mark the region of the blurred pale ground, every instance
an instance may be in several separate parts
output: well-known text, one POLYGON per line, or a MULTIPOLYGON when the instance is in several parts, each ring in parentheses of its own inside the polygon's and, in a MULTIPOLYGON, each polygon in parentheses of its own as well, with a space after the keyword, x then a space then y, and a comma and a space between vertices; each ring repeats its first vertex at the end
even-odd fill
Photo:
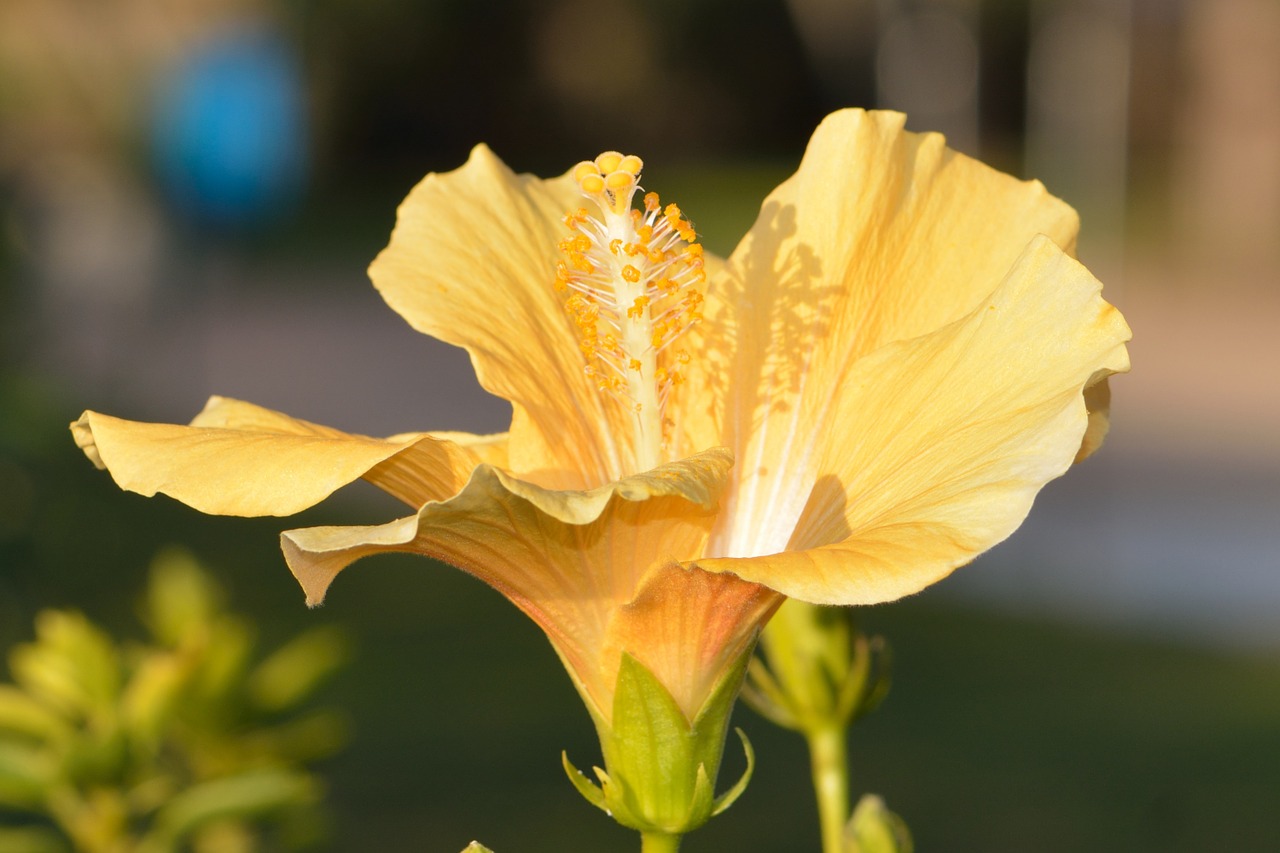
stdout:
MULTIPOLYGON (((1044 744, 1074 744, 1160 728, 1147 717, 1124 722, 1130 698, 1076 708, 1106 661, 1114 683, 1145 683, 1147 708, 1240 697, 1260 741, 1222 742, 1164 719, 1173 768, 1084 771, 1069 794, 1072 758, 1036 752, 1036 723, 1008 735, 1032 779, 1004 776, 1010 798, 1043 784, 1046 794, 993 829, 943 791, 907 793, 924 839, 985 838, 980 848, 935 843, 934 849, 1049 850, 1041 831, 1070 849, 1105 849, 1075 809, 1136 797, 1143 816, 1105 850, 1275 849, 1280 824, 1237 804, 1280 800, 1280 776, 1257 772, 1251 760, 1279 765, 1280 701, 1280 311, 1280 4, 1270 0, 920 0, 807 0, 645 6, 621 1, 511 4, 501 26, 462 1, 355 11, 328 4, 106 2, 94 7, 44 0, 0 2, 0 191, 5 195, 5 372, 44 387, 67 421, 87 406, 128 417, 186 421, 212 392, 236 396, 313 420, 372 435, 420 428, 501 431, 508 409, 476 387, 464 354, 415 334, 380 301, 362 271, 389 233, 395 204, 421 172, 453 168, 481 138, 516 166, 551 174, 602 147, 634 147, 649 160, 648 180, 690 212, 712 249, 729 252, 766 191, 794 166, 810 128, 826 110, 846 104, 904 108, 914 130, 943 130, 956 146, 1017 174, 1039 178, 1082 211, 1081 255, 1134 327, 1133 374, 1112 380, 1114 429, 1102 453, 1045 490, 1023 529, 977 564, 886 616, 906 651, 932 637, 962 658, 936 672, 931 715, 912 717, 910 662, 878 725, 897 755, 864 743, 891 795, 910 765, 951 793, 972 782, 959 753, 950 777, 939 732, 984 701, 958 673, 979 667, 975 683, 1015 706, 1049 671, 1079 680, 1050 684, 1029 706, 1045 714, 1044 744), (310 199, 297 216, 230 230, 184 219, 166 207, 146 167, 148 91, 207 35, 245 18, 273 22, 303 49, 316 165, 310 199), (1215 794, 1153 782, 1208 765, 1224 780, 1215 794), (1243 833, 1226 847, 1203 846, 1218 826, 1188 804, 1195 799, 1243 833), (1039 620, 1101 632, 1095 648, 1079 631, 1031 628, 1039 620), (968 612, 1006 614, 1008 636, 968 612), (1237 650, 1238 657, 1204 658, 1195 648, 1237 650), (610 44, 582 35, 586 19, 610 44)), ((518 730, 492 673, 517 686, 555 667, 496 660, 502 643, 483 639, 502 607, 453 577, 394 566, 345 575, 323 617, 360 620, 359 607, 376 608, 366 653, 407 641, 476 645, 476 672, 443 676, 431 669, 411 696, 432 695, 431 679, 454 679, 462 703, 489 703, 486 720, 518 730), (452 609, 450 595, 477 608, 474 625, 452 609)), ((416 827, 488 813, 413 814, 413 792, 390 793, 355 763, 344 809, 378 818, 381 838, 405 850, 416 827)), ((212 542, 244 532, 248 564, 270 573, 270 618, 298 625, 286 571, 271 551, 275 525, 220 528, 217 520, 180 524, 212 542)), ((0 529, 14 543, 43 523, 30 473, 1 457, 11 520, 0 529)), ((545 810, 549 832, 583 817, 567 788, 530 781, 516 795, 545 810)), ((368 754, 395 755, 394 733, 413 729, 415 712, 366 695, 357 706, 385 716, 368 754)), ((528 730, 474 750, 521 749, 520 759, 541 762, 562 746, 589 753, 590 741, 541 743, 535 711, 528 730)), ((35 595, 38 549, 13 548, 0 588, 35 595)), ((36 601, 1 609, 0 640, 20 637, 36 601)), ((386 517, 363 491, 328 520, 386 517)), ((734 811, 768 843, 757 799, 734 811)), ((549 658, 532 628, 502 627, 533 647, 526 658, 549 658)), ((369 660, 362 684, 376 692, 391 663, 369 660)), ((139 500, 131 519, 184 517, 139 500)), ((75 453, 63 435, 40 443, 75 453)), ((102 486, 101 500, 130 501, 102 486)))

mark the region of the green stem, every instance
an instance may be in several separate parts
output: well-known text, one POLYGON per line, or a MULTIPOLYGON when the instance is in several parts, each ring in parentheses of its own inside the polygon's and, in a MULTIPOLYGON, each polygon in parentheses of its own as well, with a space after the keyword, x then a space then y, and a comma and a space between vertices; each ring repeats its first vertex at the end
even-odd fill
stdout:
POLYGON ((641 853, 677 853, 680 844, 681 836, 677 834, 671 834, 655 831, 641 833, 641 853))
POLYGON ((815 729, 807 734, 810 752, 812 776, 817 801, 821 831, 823 853, 842 853, 844 828, 849 816, 849 786, 845 728, 838 724, 815 729))

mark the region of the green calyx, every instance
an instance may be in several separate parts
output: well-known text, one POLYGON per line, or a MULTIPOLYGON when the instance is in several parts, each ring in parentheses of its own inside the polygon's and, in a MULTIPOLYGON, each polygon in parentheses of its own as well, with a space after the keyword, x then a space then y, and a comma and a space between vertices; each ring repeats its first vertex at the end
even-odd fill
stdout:
POLYGON ((677 836, 692 831, 729 807, 744 792, 754 768, 754 753, 744 733, 738 729, 748 764, 743 776, 727 791, 716 798, 714 787, 723 753, 730 713, 742 682, 748 654, 727 671, 691 724, 668 691, 643 664, 624 652, 616 684, 611 725, 596 720, 606 768, 593 768, 600 785, 595 785, 563 755, 565 770, 577 790, 591 803, 613 817, 618 823, 644 833, 664 833, 677 836))

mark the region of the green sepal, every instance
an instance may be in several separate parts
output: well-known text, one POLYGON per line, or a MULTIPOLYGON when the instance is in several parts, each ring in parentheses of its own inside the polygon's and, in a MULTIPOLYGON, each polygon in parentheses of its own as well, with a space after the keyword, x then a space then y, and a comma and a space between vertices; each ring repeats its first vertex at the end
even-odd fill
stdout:
POLYGON ((855 629, 848 609, 813 605, 790 599, 783 604, 763 632, 761 647, 762 657, 751 661, 742 695, 748 705, 775 724, 808 735, 837 726, 844 728, 876 707, 887 693, 890 685, 890 656, 881 637, 870 638, 855 629))
POLYGON ((638 830, 689 831, 681 825, 696 820, 700 812, 709 812, 711 793, 704 788, 699 791, 697 770, 702 764, 694 731, 673 697, 651 672, 631 655, 623 653, 615 689, 610 742, 605 748, 605 761, 613 783, 604 788, 611 809, 619 822, 638 830))
POLYGON ((846 679, 842 692, 842 707, 847 708, 851 721, 855 721, 879 706, 889 692, 892 682, 892 650, 882 636, 869 637, 858 633, 855 648, 857 664, 856 671, 846 679))
MULTIPOLYGON (((591 782, 569 759, 566 751, 562 751, 562 764, 570 781, 578 792, 592 805, 607 813, 609 812, 602 790, 591 782)), ((604 772, 598 768, 594 768, 598 776, 604 772)))
POLYGON ((742 688, 741 695, 747 705, 779 727, 791 730, 801 730, 801 725, 794 712, 788 697, 761 658, 753 656, 748 665, 747 676, 742 688))
POLYGON ((746 767, 742 775, 736 783, 722 795, 715 800, 711 816, 718 815, 730 807, 741 795, 746 789, 754 772, 755 762, 754 750, 746 734, 741 728, 735 727, 734 731, 740 739, 742 744, 746 761, 746 767))
POLYGON ((641 832, 679 835, 692 831, 733 803, 744 790, 754 768, 754 754, 743 736, 749 766, 741 779, 722 797, 715 798, 714 788, 723 753, 730 712, 741 685, 749 653, 726 670, 691 724, 666 687, 636 657, 623 653, 614 692, 611 726, 597 721, 607 772, 596 768, 601 787, 595 787, 565 759, 571 782, 588 801, 610 814, 618 823, 641 832))

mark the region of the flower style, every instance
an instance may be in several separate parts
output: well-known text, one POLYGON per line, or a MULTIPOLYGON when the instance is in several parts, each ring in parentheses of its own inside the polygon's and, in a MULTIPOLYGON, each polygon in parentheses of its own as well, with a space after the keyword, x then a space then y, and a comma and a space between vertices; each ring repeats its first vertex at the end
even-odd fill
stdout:
MULTIPOLYGON (((78 444, 123 487, 150 496, 160 491, 208 514, 289 515, 318 502, 346 483, 362 477, 407 503, 414 513, 380 526, 297 529, 282 534, 283 553, 312 605, 320 602, 337 573, 360 557, 387 551, 419 552, 462 568, 494 586, 540 625, 564 662, 604 737, 617 723, 617 694, 638 662, 692 725, 715 696, 734 692, 757 632, 785 596, 827 604, 870 604, 917 592, 1008 536, 1024 519, 1038 490, 1100 444, 1107 425, 1107 375, 1127 370, 1128 326, 1071 254, 1078 226, 1074 212, 1036 182, 1020 182, 946 148, 940 135, 906 133, 901 114, 847 110, 829 116, 815 132, 797 172, 766 199, 757 222, 726 261, 704 252, 683 212, 650 193, 635 207, 642 163, 611 151, 552 180, 513 174, 483 145, 455 172, 428 175, 403 202, 390 243, 369 268, 375 287, 416 330, 468 349, 481 385, 513 404, 512 426, 503 436, 415 433, 377 439, 345 433, 216 396, 189 426, 141 424, 87 411, 72 427, 78 444)), ((718 751, 704 770, 714 782, 718 751)))

